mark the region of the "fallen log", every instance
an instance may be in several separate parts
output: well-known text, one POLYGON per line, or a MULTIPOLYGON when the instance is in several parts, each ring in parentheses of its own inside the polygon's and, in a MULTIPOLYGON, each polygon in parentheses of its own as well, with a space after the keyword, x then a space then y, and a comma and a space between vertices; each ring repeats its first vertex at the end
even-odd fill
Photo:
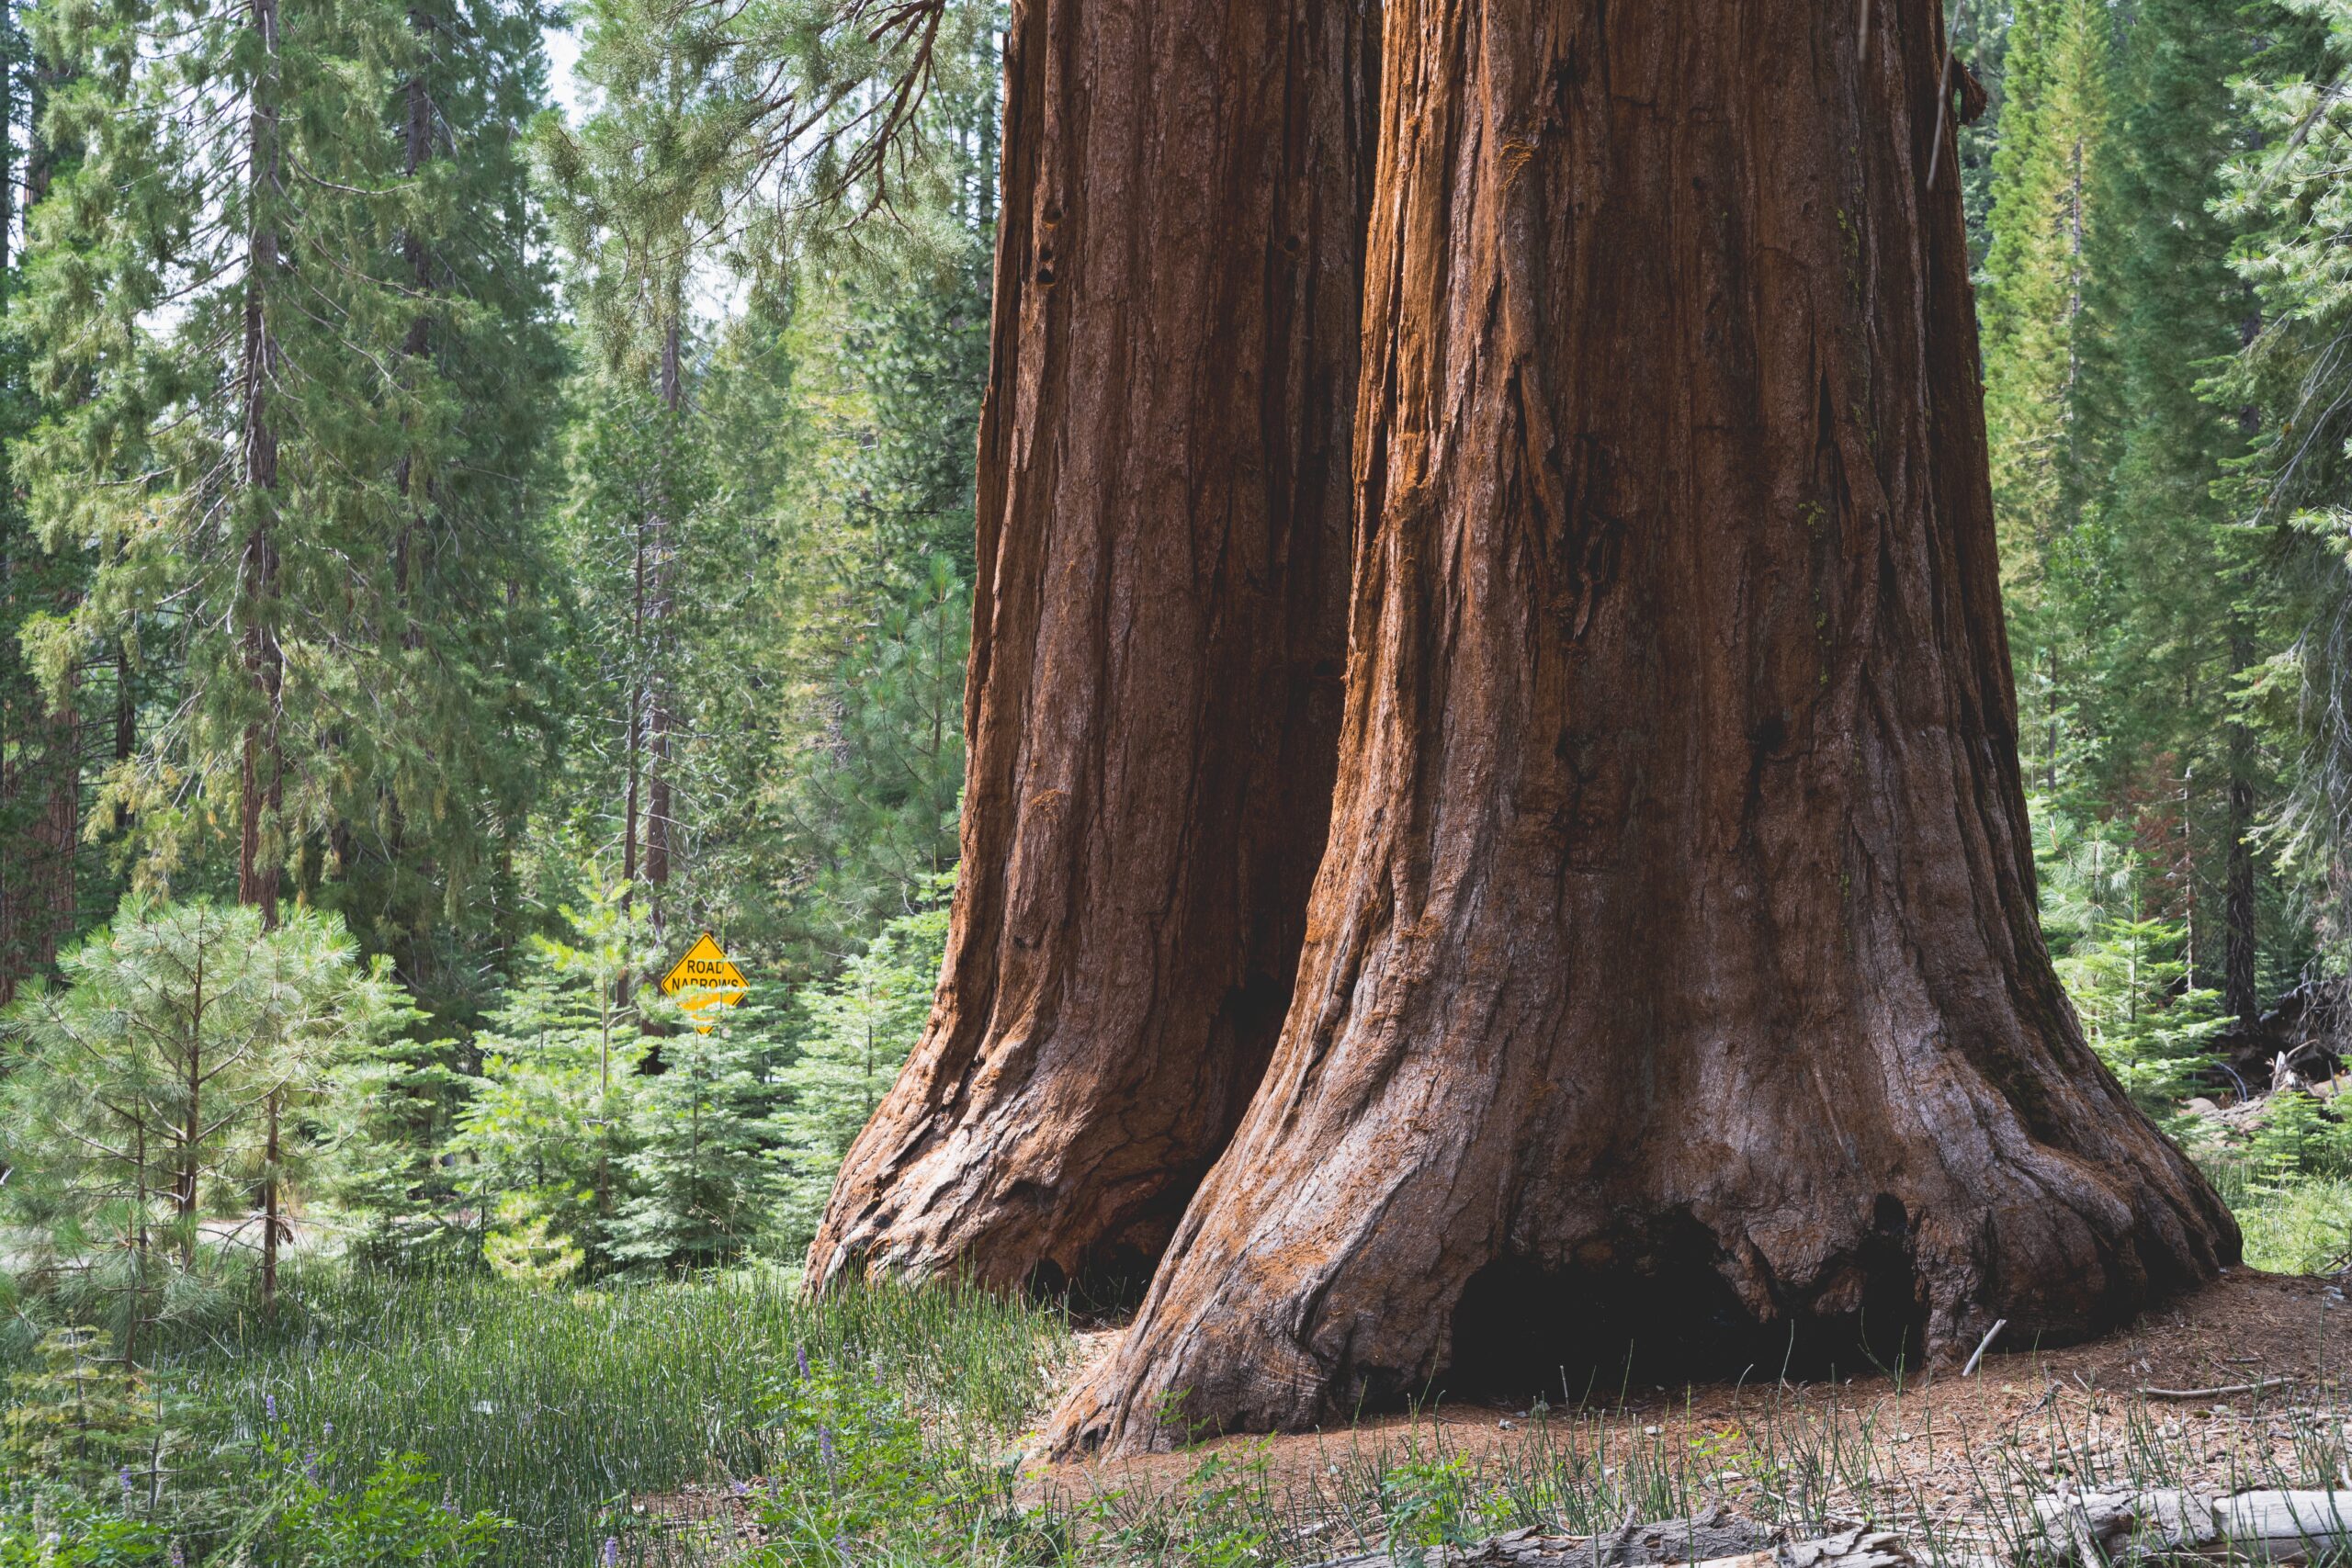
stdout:
MULTIPOLYGON (((1720 1509, 1713 1514, 1625 1528, 1594 1536, 1572 1536, 1529 1526, 1465 1546, 1420 1548, 1420 1561, 1429 1568, 1657 1568, 1678 1563, 1689 1568, 1930 1568, 1927 1557, 1917 1555, 1894 1534, 1859 1525, 1837 1533, 1804 1540, 1774 1540, 1784 1533, 1753 1521, 1735 1519, 1720 1509)), ((1328 1561, 1313 1568, 1382 1568, 1412 1559, 1412 1550, 1398 1546, 1328 1561)))
MULTIPOLYGON (((2352 1551, 2352 1490, 2266 1490, 2214 1497, 2176 1488, 2052 1495, 2034 1503, 2035 1529, 2009 1561, 2031 1568, 2108 1568, 2160 1558, 2239 1559, 2284 1565, 2310 1563, 2328 1554, 2352 1551)), ((1891 1531, 1859 1525, 1805 1540, 1719 1508, 1708 1514, 1579 1537, 1528 1527, 1463 1546, 1419 1548, 1418 1558, 1427 1568, 1997 1568, 2004 1559, 1932 1551, 1891 1531)), ((1416 1559, 1416 1550, 1397 1545, 1315 1564, 1313 1568, 1378 1568, 1416 1559)))
POLYGON ((2036 1502, 2039 1539, 2029 1543, 2028 1553, 2089 1567, 2160 1556, 2240 1557, 2284 1564, 2308 1562, 2326 1553, 2352 1550, 2352 1491, 2264 1490, 2214 1497, 2177 1489, 2062 1494, 2036 1502))

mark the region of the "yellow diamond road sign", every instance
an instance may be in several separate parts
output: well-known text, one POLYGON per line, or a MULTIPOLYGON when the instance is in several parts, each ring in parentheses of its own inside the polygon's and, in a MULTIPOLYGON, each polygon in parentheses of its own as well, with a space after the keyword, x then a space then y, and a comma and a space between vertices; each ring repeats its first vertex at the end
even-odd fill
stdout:
POLYGON ((706 1018, 708 1009, 736 1006, 749 991, 746 977, 719 947, 710 933, 706 931, 660 983, 663 994, 679 998, 680 1004, 694 1019, 698 1032, 709 1033, 716 1018, 706 1018))

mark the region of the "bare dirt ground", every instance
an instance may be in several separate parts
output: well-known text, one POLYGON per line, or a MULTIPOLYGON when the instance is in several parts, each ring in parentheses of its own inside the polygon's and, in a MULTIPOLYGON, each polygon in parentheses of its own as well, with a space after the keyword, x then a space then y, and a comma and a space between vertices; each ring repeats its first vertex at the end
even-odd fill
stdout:
MULTIPOLYGON (((2309 1474, 2316 1463, 2335 1467, 2352 1433, 2352 1313, 2338 1282, 2236 1269, 2205 1289, 2155 1307, 2125 1330, 2094 1342, 2052 1350, 1998 1342, 1972 1378, 1947 1368, 1900 1380, 1880 1373, 1827 1382, 1754 1383, 1631 1391, 1602 1406, 1555 1410, 1536 1420, 1510 1408, 1459 1404, 1363 1421, 1346 1429, 1270 1438, 1227 1438, 1182 1452, 1128 1459, 1023 1465, 1024 1489, 1037 1498, 1175 1491, 1211 1454, 1245 1455, 1277 1489, 1412 1455, 1462 1456, 1474 1464, 1508 1467, 1514 1450, 1557 1440, 1564 1425, 1574 1425, 1581 1450, 1638 1447, 1681 1462, 1711 1497, 1752 1507, 1778 1461, 1765 1450, 1841 1433, 1838 1441, 1868 1448, 1871 1498, 1849 1497, 1849 1507, 1953 1519, 1979 1515, 1991 1495, 2111 1480, 2120 1472, 2220 1491, 2292 1482, 2352 1486, 2352 1478, 2309 1474)), ((1085 1362, 1112 1352, 1119 1329, 1080 1336, 1085 1362)))

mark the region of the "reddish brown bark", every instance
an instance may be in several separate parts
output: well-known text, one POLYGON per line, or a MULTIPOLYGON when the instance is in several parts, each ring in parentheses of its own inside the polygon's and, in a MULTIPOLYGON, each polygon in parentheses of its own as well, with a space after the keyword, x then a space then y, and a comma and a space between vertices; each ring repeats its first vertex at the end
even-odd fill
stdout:
POLYGON ((1942 29, 1934 0, 1874 5, 1869 51, 1858 48, 1855 8, 1790 0, 1398 0, 1389 10, 1356 452, 1361 516, 1346 719, 1331 835, 1284 1036, 1241 1129, 1189 1209, 1125 1345, 1057 1414, 1061 1447, 1151 1445, 1184 1427, 1292 1428, 1433 1386, 1561 1390, 1559 1369, 1626 1344, 1660 1373, 1962 1347, 2001 1316, 2015 1345, 2094 1331, 2236 1255, 2227 1212, 2086 1049, 2040 940, 1996 572, 1964 236, 1950 144, 1928 188, 1942 29))
POLYGON ((41 973, 54 961, 61 940, 73 931, 76 908, 76 853, 80 836, 81 731, 74 703, 74 683, 70 673, 64 690, 55 697, 35 694, 22 727, 6 722, 18 715, 0 713, 0 742, 8 751, 0 757, 0 804, 29 817, 0 862, 0 1006, 10 1000, 25 977, 41 973))
POLYGON ((818 1282, 850 1269, 969 1272, 996 1285, 1140 1277, 1240 1114, 1270 1051, 1290 988, 1335 768, 1349 533, 1348 437, 1356 359, 1369 119, 1367 22, 1362 0, 1020 0, 1011 22, 991 380, 983 414, 962 874, 942 985, 925 1038, 846 1163, 808 1264, 818 1282))
MULTIPOLYGON (((75 923, 84 739, 78 707, 78 669, 68 667, 60 691, 26 694, 27 704, 0 703, 0 807, 18 824, 15 839, 0 851, 0 1006, 11 1001, 23 979, 46 970, 75 923)), ((43 112, 54 75, 40 67, 29 77, 31 138, 23 169, 26 210, 47 197, 57 153, 49 142, 43 112)), ((0 189, 0 230, 14 224, 13 187, 0 189)), ((0 558, 0 579, 13 594, 21 562, 0 558)), ((0 118, 13 118, 12 82, 0 83, 0 118)), ((0 145, 0 186, 10 186, 10 149, 0 145)), ((74 609, 74 596, 61 592, 53 610, 62 616, 74 609)), ((0 272, 7 265, 7 241, 0 237, 0 272)))

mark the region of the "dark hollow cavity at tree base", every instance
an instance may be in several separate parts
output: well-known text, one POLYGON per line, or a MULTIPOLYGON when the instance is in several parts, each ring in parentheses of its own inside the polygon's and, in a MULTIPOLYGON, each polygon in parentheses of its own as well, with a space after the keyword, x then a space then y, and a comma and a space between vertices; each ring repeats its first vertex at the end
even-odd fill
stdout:
POLYGON ((1512 1404, 1611 1402, 1630 1391, 1707 1382, 1808 1381, 1921 1367, 1928 1351, 1928 1314, 1899 1229, 1874 1235, 1857 1257, 1836 1302, 1796 1305, 1778 1318, 1760 1322, 1724 1275, 1724 1253, 1711 1233, 1689 1216, 1677 1216, 1651 1232, 1594 1246, 1584 1266, 1552 1269, 1520 1256, 1496 1259, 1471 1276, 1456 1309, 1449 1360, 1433 1387, 1448 1398, 1512 1404))
MULTIPOLYGON (((1061 1308, 1078 1326, 1091 1328, 1122 1325, 1131 1320, 1143 1301, 1177 1216, 1176 1213, 1131 1227, 1122 1237, 1090 1253, 1076 1270, 1067 1270, 1050 1258, 1036 1263, 1025 1282, 1023 1293, 1035 1302, 1061 1308)), ((1189 1201, 1198 1178, 1173 1190, 1175 1194, 1189 1201)))

